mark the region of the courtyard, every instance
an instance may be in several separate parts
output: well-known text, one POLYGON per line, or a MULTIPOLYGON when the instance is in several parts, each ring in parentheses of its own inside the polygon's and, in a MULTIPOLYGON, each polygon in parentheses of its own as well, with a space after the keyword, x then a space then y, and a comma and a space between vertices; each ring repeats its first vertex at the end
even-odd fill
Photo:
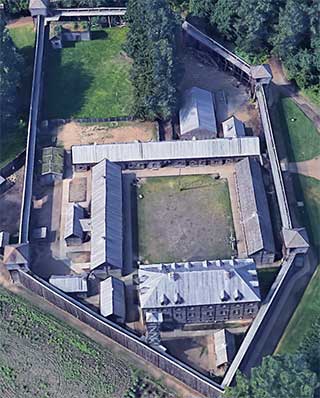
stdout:
POLYGON ((137 191, 138 233, 138 248, 139 260, 145 263, 151 263, 172 262, 230 258, 233 253, 231 240, 234 236, 234 230, 228 184, 227 179, 215 179, 216 175, 201 175, 185 176, 143 178, 139 180, 137 191))

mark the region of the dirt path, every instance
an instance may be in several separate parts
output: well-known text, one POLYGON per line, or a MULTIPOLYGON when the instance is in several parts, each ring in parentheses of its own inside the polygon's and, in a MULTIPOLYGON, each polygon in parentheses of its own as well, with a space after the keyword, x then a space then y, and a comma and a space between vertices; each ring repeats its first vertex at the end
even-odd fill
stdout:
POLYGON ((320 180, 320 155, 315 158, 310 160, 294 163, 289 163, 289 164, 288 168, 290 172, 297 173, 314 178, 320 180))
POLYGON ((28 16, 29 17, 21 17, 21 18, 9 21, 8 26, 8 27, 13 28, 21 27, 24 26, 28 25, 33 24, 33 18, 28 16))
POLYGON ((287 80, 287 79, 280 61, 275 58, 268 60, 272 70, 273 76, 273 82, 281 94, 286 97, 290 97, 306 115, 306 116, 312 120, 319 132, 320 132, 320 108, 299 92, 294 84, 287 80))

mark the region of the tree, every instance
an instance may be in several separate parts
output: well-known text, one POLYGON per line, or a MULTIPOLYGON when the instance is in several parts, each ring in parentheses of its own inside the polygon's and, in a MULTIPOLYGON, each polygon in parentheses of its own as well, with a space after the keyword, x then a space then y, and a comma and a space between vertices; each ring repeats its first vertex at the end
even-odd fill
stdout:
POLYGON ((25 14, 27 13, 29 5, 29 0, 4 0, 4 5, 6 13, 11 14, 9 15, 25 14))
POLYGON ((228 388, 225 397, 234 398, 313 398, 317 383, 317 379, 316 374, 309 370, 305 358, 300 354, 294 355, 278 355, 265 357, 259 367, 252 369, 250 379, 240 374, 237 375, 237 383, 236 387, 228 388))
POLYGON ((232 40, 232 41, 236 39, 236 33, 234 27, 238 18, 237 12, 240 4, 240 0, 218 0, 211 14, 210 19, 211 24, 216 26, 217 30, 228 40, 232 40))
POLYGON ((20 84, 20 71, 22 67, 22 60, 15 47, 7 29, 6 30, 5 22, 2 16, 0 18, 0 127, 1 135, 5 133, 16 125, 18 121, 19 104, 18 95, 18 88, 20 84))
POLYGON ((126 47, 128 54, 134 61, 131 74, 131 78, 134 88, 134 113, 141 118, 150 119, 162 119, 164 120, 169 119, 175 109, 176 103, 176 90, 177 85, 176 76, 177 59, 176 50, 176 41, 175 37, 178 26, 178 20, 176 16, 170 8, 166 0, 131 0, 128 4, 126 19, 129 25, 129 30, 126 47))
POLYGON ((190 13, 196 16, 201 17, 206 17, 210 18, 213 12, 216 0, 190 0, 189 5, 189 9, 190 13))

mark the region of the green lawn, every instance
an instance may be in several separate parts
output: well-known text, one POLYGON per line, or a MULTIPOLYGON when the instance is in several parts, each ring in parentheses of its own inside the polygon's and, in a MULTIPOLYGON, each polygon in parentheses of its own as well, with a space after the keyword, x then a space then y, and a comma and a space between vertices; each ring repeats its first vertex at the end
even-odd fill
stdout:
POLYGON ((0 153, 0 168, 11 160, 19 153, 22 151, 25 145, 26 135, 26 128, 27 124, 30 99, 33 63, 33 51, 35 35, 33 29, 33 23, 29 25, 19 27, 9 28, 10 34, 17 48, 24 60, 23 70, 21 70, 22 79, 19 93, 19 97, 21 101, 21 110, 22 112, 21 116, 25 124, 25 127, 19 128, 4 135, 1 135, 0 144, 1 148, 0 153))
POLYGON ((133 91, 129 76, 132 61, 124 54, 123 47, 126 39, 127 29, 122 27, 93 32, 93 40, 88 42, 78 42, 60 50, 49 49, 47 62, 46 85, 46 99, 45 106, 47 118, 87 118, 91 117, 98 118, 116 116, 125 116, 130 114, 133 100, 133 91))
POLYGON ((289 161, 294 162, 309 160, 320 154, 320 135, 313 123, 299 108, 290 98, 283 98, 278 102, 278 106, 282 137, 285 142, 289 161))
POLYGON ((304 335, 308 329, 312 327, 313 322, 319 317, 320 309, 320 268, 318 268, 304 293, 303 297, 288 325, 277 350, 280 353, 291 353, 297 350, 299 344, 303 341, 304 335))
POLYGON ((230 242, 230 235, 234 236, 233 223, 228 184, 226 180, 217 180, 207 175, 197 175, 195 176, 165 177, 149 178, 142 180, 138 189, 138 218, 139 256, 140 260, 146 263, 151 263, 222 259, 229 258, 233 254, 230 242))
POLYGON ((136 368, 130 357, 122 357, 99 345, 52 316, 44 313, 20 297, 12 294, 0 287, 0 393, 1 397, 29 398, 33 397, 46 398, 52 397, 59 398, 73 397, 78 398, 115 398, 138 397, 145 398, 153 396, 161 398, 174 397, 172 393, 136 368))

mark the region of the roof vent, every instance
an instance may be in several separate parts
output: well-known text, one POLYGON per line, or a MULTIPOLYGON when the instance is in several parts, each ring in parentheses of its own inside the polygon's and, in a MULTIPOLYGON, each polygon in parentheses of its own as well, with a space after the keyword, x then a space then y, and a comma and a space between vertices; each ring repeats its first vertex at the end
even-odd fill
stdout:
POLYGON ((161 305, 165 305, 169 304, 170 300, 168 298, 165 294, 162 294, 160 302, 161 305))
POLYGON ((175 281, 179 278, 178 273, 174 272, 168 272, 168 277, 171 281, 175 281))
POLYGON ((234 272, 230 269, 229 270, 225 270, 224 272, 225 276, 225 278, 230 279, 234 276, 234 272))
POLYGON ((174 303, 177 304, 181 304, 183 302, 183 298, 182 297, 179 293, 180 292, 176 292, 174 296, 174 303))
POLYGON ((204 268, 208 268, 208 261, 206 260, 203 261, 203 266, 204 268))
POLYGON ((236 288, 234 292, 234 298, 236 301, 241 300, 241 299, 243 296, 241 292, 240 293, 239 289, 236 288))
POLYGON ((223 289, 220 294, 220 297, 221 301, 228 301, 229 297, 229 296, 225 290, 223 289))

